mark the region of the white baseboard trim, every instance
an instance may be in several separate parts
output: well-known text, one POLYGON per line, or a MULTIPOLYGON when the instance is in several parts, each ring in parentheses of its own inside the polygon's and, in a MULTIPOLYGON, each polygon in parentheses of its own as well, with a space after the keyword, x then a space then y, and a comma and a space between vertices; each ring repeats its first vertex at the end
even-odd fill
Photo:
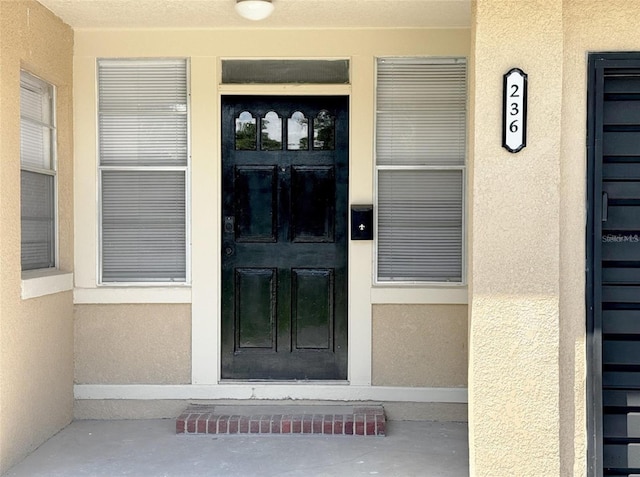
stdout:
POLYGON ((217 400, 221 399, 268 400, 317 400, 340 401, 361 401, 443 403, 468 403, 467 388, 434 388, 363 386, 353 386, 346 384, 235 384, 224 384, 215 385, 116 385, 84 384, 74 385, 74 395, 76 400, 217 400))

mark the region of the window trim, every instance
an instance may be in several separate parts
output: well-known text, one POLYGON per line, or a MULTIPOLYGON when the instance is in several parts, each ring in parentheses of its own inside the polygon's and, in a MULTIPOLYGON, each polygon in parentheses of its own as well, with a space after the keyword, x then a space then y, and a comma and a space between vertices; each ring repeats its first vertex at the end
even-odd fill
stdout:
MULTIPOLYGON (((374 223, 372 295, 375 303, 389 303, 389 294, 384 291, 385 288, 394 289, 451 289, 457 302, 465 301, 459 291, 464 291, 466 299, 468 259, 467 219, 468 214, 467 175, 469 138, 468 115, 468 59, 463 57, 392 56, 394 57, 374 57, 374 77, 375 81, 373 127, 374 132, 373 163, 374 211, 374 223), (400 280, 396 281, 379 279, 378 271, 379 261, 378 257, 379 211, 379 172, 382 170, 460 170, 462 174, 462 186, 461 235, 462 239, 461 256, 461 281, 454 282, 440 281, 400 280), (421 62, 431 62, 435 64, 456 63, 463 60, 467 68, 465 120, 465 151, 463 165, 378 165, 377 156, 378 111, 377 104, 378 78, 378 68, 379 60, 396 58, 421 62)), ((430 298, 429 303, 434 302, 430 298)))
POLYGON ((74 286, 74 277, 72 272, 66 272, 55 269, 37 269, 33 270, 23 271, 21 279, 21 298, 24 300, 73 290, 74 286))
POLYGON ((191 262, 192 254, 192 222, 191 215, 192 211, 191 198, 192 189, 191 166, 192 153, 191 138, 191 78, 190 57, 125 57, 121 58, 99 57, 95 59, 95 102, 96 124, 95 132, 96 136, 96 236, 96 288, 105 290, 112 289, 116 290, 125 288, 140 287, 145 289, 184 288, 190 289, 192 282, 191 262), (167 281, 119 281, 107 282, 103 281, 102 200, 102 171, 156 171, 183 171, 185 176, 185 280, 177 282, 167 281), (185 61, 186 89, 186 164, 182 166, 101 166, 100 161, 100 124, 99 65, 101 61, 130 62, 151 62, 174 61, 178 60, 185 61))
MULTIPOLYGON (((59 269, 59 205, 58 182, 58 150, 57 111, 57 89, 54 84, 36 75, 25 69, 20 69, 20 89, 22 89, 23 80, 27 83, 45 85, 50 88, 50 105, 51 123, 47 124, 27 118, 24 119, 47 127, 51 132, 50 155, 50 169, 40 168, 22 164, 22 156, 20 156, 20 172, 25 171, 49 176, 53 177, 53 248, 52 252, 53 256, 53 266, 24 270, 21 263, 22 280, 28 279, 32 274, 63 273, 59 269)), ((20 123, 23 120, 22 111, 22 105, 20 108, 20 123)), ((21 231, 22 229, 22 219, 21 221, 21 231)))

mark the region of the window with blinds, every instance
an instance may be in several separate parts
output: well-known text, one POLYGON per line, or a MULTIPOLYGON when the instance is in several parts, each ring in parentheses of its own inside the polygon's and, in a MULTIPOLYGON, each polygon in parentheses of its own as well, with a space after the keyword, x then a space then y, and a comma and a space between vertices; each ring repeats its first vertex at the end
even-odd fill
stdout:
POLYGON ((56 267, 56 171, 55 148, 56 141, 54 87, 24 71, 21 73, 20 92, 20 142, 21 178, 21 260, 22 270, 30 270, 56 267))
POLYGON ((467 84, 466 77, 466 60, 458 58, 379 58, 377 64, 376 160, 376 215, 377 219, 376 248, 376 282, 422 283, 433 282, 464 283, 464 236, 467 84))
POLYGON ((107 60, 98 60, 100 214, 101 220, 100 235, 101 283, 128 282, 186 282, 188 276, 187 263, 187 199, 189 156, 188 137, 188 89, 186 60, 125 59, 107 60))

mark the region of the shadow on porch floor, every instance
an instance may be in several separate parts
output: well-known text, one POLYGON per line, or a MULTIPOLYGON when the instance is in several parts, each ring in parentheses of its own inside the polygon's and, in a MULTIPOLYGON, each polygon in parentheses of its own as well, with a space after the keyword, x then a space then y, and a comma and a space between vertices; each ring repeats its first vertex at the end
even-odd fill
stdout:
POLYGON ((94 421, 76 421, 48 441, 8 472, 5 477, 77 477, 81 476, 110 477, 124 475, 137 477, 254 476, 275 477, 286 476, 290 477, 351 476, 366 475, 408 477, 461 477, 469 475, 468 464, 467 424, 417 421, 388 421, 386 437, 355 437, 314 435, 304 436, 264 435, 175 435, 175 420, 94 421))

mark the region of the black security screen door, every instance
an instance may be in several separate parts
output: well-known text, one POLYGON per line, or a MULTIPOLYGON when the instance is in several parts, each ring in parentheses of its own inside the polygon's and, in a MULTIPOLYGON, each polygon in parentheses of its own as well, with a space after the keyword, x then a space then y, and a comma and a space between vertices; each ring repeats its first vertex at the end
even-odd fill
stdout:
POLYGON ((589 207, 587 237, 588 262, 587 285, 589 364, 589 405, 590 445, 589 474, 593 476, 627 476, 640 474, 640 54, 592 54, 589 58, 589 146, 588 195, 589 207))
POLYGON ((222 379, 302 380, 344 380, 347 376, 347 213, 348 191, 348 97, 310 97, 224 96, 222 102, 222 169, 223 173, 222 220, 222 379))

